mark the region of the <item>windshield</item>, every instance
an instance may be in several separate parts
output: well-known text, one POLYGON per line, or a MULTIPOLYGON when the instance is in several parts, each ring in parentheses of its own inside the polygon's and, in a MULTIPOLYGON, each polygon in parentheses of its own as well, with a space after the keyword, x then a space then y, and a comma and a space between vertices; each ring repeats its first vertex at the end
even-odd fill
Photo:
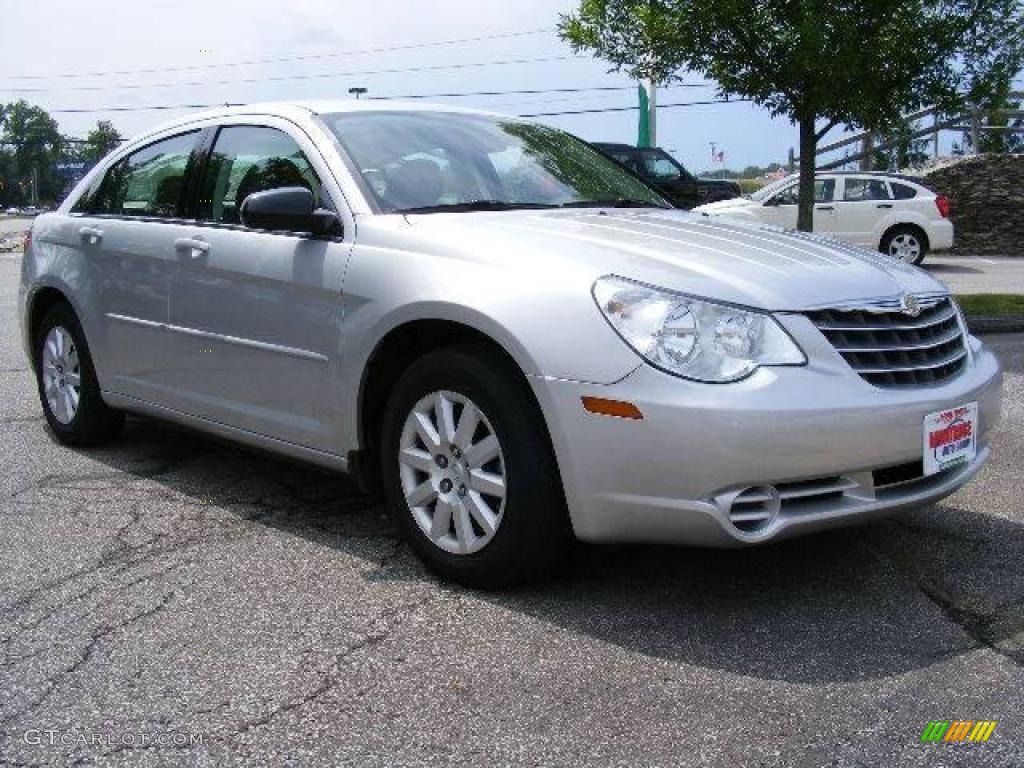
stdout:
POLYGON ((786 177, 767 185, 749 195, 749 199, 759 202, 762 202, 767 199, 793 181, 797 177, 793 176, 786 177))
POLYGON ((548 127, 516 120, 456 113, 424 112, 355 112, 321 116, 349 155, 382 211, 391 212, 580 206, 605 204, 641 207, 670 207, 658 193, 578 138, 548 127))

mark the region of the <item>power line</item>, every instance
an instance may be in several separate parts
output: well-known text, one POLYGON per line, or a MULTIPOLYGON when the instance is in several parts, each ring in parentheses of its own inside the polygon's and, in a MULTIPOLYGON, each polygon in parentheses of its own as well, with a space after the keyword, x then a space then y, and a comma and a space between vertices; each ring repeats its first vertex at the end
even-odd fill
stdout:
POLYGON ((116 75, 153 74, 169 72, 181 72, 200 71, 210 69, 319 60, 369 54, 410 50, 523 37, 552 32, 550 28, 536 29, 474 37, 381 47, 335 53, 247 60, 244 61, 174 67, 80 72, 70 72, 52 75, 22 75, 4 76, 4 80, 23 80, 70 79, 116 75))
MULTIPOLYGON (((566 111, 520 114, 519 117, 527 118, 574 115, 632 111, 638 110, 639 106, 630 106, 628 107, 618 107, 586 109, 566 111)), ((663 104, 657 106, 658 110, 670 108, 733 103, 750 102, 752 99, 741 99, 725 99, 663 104)))
POLYGON ((258 77, 235 79, 177 82, 120 84, 100 86, 94 85, 51 88, 0 88, 0 91, 11 93, 47 93, 55 91, 81 91, 130 90, 156 88, 205 86, 214 85, 278 82, 284 82, 342 77, 426 72, 534 63, 544 63, 570 60, 576 57, 563 55, 491 61, 371 70, 364 70, 304 75, 258 77))
MULTIPOLYGON (((603 86, 568 88, 522 89, 518 90, 465 92, 380 96, 369 96, 367 100, 406 100, 440 98, 473 97, 519 95, 533 95, 555 93, 607 92, 636 91, 637 85, 629 86, 603 86)), ((666 88, 693 88, 712 87, 714 84, 701 83, 699 84, 673 84, 661 87, 666 88)))
MULTIPOLYGON (((442 98, 487 97, 498 96, 533 95, 597 92, 618 92, 635 91, 637 86, 601 86, 568 88, 524 89, 497 91, 450 92, 442 93, 369 96, 366 100, 386 101, 395 100, 414 100, 442 98)), ((84 114, 109 112, 116 113, 194 109, 209 109, 223 107, 248 106, 243 102, 219 102, 217 103, 197 103, 170 105, 156 105, 89 108, 65 108, 47 109, 48 112, 56 114, 84 114)), ((710 83, 697 83, 693 84, 673 84, 662 87, 666 89, 681 88, 702 88, 715 87, 710 83)))

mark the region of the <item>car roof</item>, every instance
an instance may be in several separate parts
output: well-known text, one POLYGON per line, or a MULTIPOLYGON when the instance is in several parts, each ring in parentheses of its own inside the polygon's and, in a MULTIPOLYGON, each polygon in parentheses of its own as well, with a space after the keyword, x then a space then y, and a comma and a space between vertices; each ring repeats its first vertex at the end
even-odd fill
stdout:
POLYGON ((917 184, 922 184, 922 178, 896 172, 880 171, 860 171, 838 170, 836 171, 822 171, 818 173, 826 173, 841 176, 871 176, 898 179, 917 184))
POLYGON ((241 105, 231 105, 197 112, 160 124, 132 139, 130 143, 134 144, 146 137, 192 123, 220 118, 244 115, 276 116, 300 121, 313 115, 367 112, 405 112, 414 111, 440 113, 454 113, 506 118, 510 116, 483 110, 411 100, 372 98, 364 99, 343 99, 297 100, 270 102, 258 102, 241 105))
MULTIPOLYGON (((834 176, 843 177, 872 177, 898 180, 924 187, 925 185, 925 179, 895 172, 877 171, 856 171, 834 170, 815 170, 815 177, 830 177, 834 176)), ((799 175, 794 173, 786 176, 778 181, 799 180, 799 175)))

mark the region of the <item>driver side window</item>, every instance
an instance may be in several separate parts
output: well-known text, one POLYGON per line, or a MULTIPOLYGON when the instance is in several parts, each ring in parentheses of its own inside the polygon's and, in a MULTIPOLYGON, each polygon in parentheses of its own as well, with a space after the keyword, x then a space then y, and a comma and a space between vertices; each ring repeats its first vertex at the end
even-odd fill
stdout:
MULTIPOLYGON (((833 202, 834 197, 835 179, 816 179, 814 186, 814 204, 833 202)), ((776 194, 772 201, 776 205, 798 205, 799 185, 794 184, 776 194)))
POLYGON ((241 224, 239 214, 243 200, 251 194, 281 187, 303 187, 312 191, 315 206, 334 208, 324 198, 321 182, 305 155, 294 140, 284 132, 274 128, 251 126, 229 126, 220 129, 204 172, 198 210, 198 219, 225 224, 241 224))

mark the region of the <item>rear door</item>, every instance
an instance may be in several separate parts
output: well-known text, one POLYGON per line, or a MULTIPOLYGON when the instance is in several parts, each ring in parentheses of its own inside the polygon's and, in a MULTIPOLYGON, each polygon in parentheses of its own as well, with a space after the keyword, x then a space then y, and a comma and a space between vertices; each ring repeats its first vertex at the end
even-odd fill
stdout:
POLYGON ((195 224, 184 234, 171 280, 169 334, 176 409, 251 432, 326 451, 337 450, 340 396, 336 383, 340 363, 341 285, 353 234, 347 225, 344 238, 317 239, 302 233, 257 231, 246 228, 239 219, 241 204, 249 194, 278 187, 305 186, 311 190, 319 206, 334 209, 341 193, 324 182, 330 173, 312 142, 301 130, 286 121, 270 117, 220 126, 200 175, 195 224))
POLYGON ((845 240, 874 249, 878 247, 882 221, 890 217, 893 211, 893 202, 888 185, 884 179, 872 177, 843 177, 842 198, 836 203, 836 233, 845 240))
POLYGON ((166 388, 165 340, 163 328, 167 321, 170 271, 175 265, 175 241, 185 233, 183 214, 186 187, 201 131, 193 130, 164 137, 136 150, 111 165, 95 189, 89 190, 72 209, 70 237, 76 238, 92 271, 98 317, 93 318, 100 337, 96 340, 100 351, 103 388, 144 400, 161 402, 166 388))

